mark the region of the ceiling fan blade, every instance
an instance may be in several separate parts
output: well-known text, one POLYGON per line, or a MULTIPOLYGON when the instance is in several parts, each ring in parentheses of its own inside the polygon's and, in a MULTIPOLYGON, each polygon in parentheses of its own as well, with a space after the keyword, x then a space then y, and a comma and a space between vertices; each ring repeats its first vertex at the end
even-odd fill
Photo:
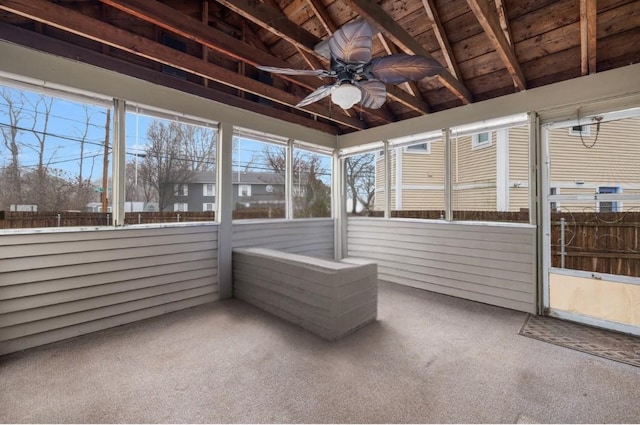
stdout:
POLYGON ((371 60, 372 40, 373 33, 369 24, 364 20, 360 19, 346 24, 336 31, 329 40, 329 46, 332 56, 342 61, 349 63, 366 63, 371 60))
POLYGON ((310 104, 320 100, 330 95, 331 91, 335 84, 328 84, 320 87, 311 93, 298 103, 295 107, 302 107, 310 104))
POLYGON ((361 106, 370 109, 378 109, 385 103, 387 94, 385 85, 382 81, 376 80, 368 80, 355 83, 361 90, 362 94, 362 98, 360 102, 361 106))
POLYGON ((257 66, 256 68, 264 71, 278 74, 295 75, 318 76, 327 76, 331 73, 329 71, 321 69, 315 70, 306 70, 285 68, 281 68, 266 66, 257 66))
POLYGON ((417 81, 426 77, 438 75, 443 69, 439 62, 434 59, 418 55, 395 54, 387 56, 372 59, 367 70, 376 78, 388 84, 397 84, 412 80, 417 81))

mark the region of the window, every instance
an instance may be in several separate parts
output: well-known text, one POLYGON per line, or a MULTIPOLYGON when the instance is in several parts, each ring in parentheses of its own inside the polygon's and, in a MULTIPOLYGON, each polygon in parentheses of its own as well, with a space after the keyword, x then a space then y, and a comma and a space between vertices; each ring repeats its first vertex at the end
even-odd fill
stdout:
POLYGON ((429 154, 431 150, 431 144, 427 142, 423 143, 421 143, 413 145, 407 146, 405 147, 405 151, 409 153, 420 153, 429 154))
POLYGON ((247 185, 243 184, 238 186, 238 196, 243 197, 250 197, 251 195, 251 185, 247 185))
POLYGON ((479 221, 498 221, 529 222, 529 126, 518 121, 509 126, 502 127, 490 132, 466 133, 462 131, 451 136, 452 150, 452 220, 479 221))
MULTIPOLYGON (((614 201, 598 201, 598 212, 618 212, 618 203, 614 201)), ((600 186, 598 189, 598 194, 614 194, 619 193, 619 187, 600 186)))
POLYGON ((331 173, 332 165, 330 156, 295 147, 293 151, 293 185, 292 189, 293 217, 298 218, 331 217, 331 173))
POLYGON ((177 196, 188 196, 188 185, 186 184, 175 184, 174 187, 174 195, 177 196))
POLYGON ((184 202, 177 202, 179 203, 174 203, 174 211, 179 212, 184 212, 188 211, 188 203, 184 202))
POLYGON ((486 147, 491 146, 491 133, 489 132, 481 132, 483 133, 478 133, 473 135, 472 138, 472 147, 473 149, 477 149, 486 147))
MULTIPOLYGON (((181 203, 193 198, 197 204, 192 204, 192 209, 197 211, 201 202, 214 199, 200 199, 200 186, 204 181, 215 191, 215 172, 217 129, 217 123, 181 116, 176 116, 140 105, 127 104, 126 127, 126 146, 125 193, 127 205, 125 211, 134 217, 130 222, 141 223, 164 221, 162 214, 144 214, 148 212, 167 212, 166 221, 174 221, 175 203, 181 203)), ((203 196, 208 189, 203 186, 203 196)))
POLYGON ((215 203, 203 203, 203 211, 214 211, 215 209, 215 203))
POLYGON ((204 183, 203 186, 203 196, 208 197, 215 196, 215 184, 208 183, 204 183))
POLYGON ((574 136, 590 136, 590 126, 586 125, 580 125, 576 126, 573 126, 569 128, 569 135, 574 136))
POLYGON ((347 214, 353 215, 384 217, 384 165, 384 161, 376 161, 377 154, 373 152, 351 155, 345 159, 345 167, 346 203, 347 214))
MULTIPOLYGON (((557 211, 558 205, 558 203, 554 201, 553 201, 551 202, 550 203, 550 208, 552 212, 553 212, 557 211)), ((558 194, 558 188, 556 187, 552 187, 551 186, 549 195, 554 195, 558 194)))
POLYGON ((275 135, 237 127, 234 129, 233 148, 233 168, 232 181, 234 190, 233 219, 266 219, 285 218, 287 210, 285 192, 287 145, 289 139, 275 135))
POLYGON ((0 211, 7 211, 6 219, 19 212, 31 212, 33 218, 21 220, 19 225, 23 228, 95 225, 110 225, 111 214, 106 214, 111 208, 111 143, 109 130, 113 123, 113 112, 110 107, 111 103, 70 94, 64 97, 48 94, 46 90, 34 87, 33 91, 0 85, 0 211))

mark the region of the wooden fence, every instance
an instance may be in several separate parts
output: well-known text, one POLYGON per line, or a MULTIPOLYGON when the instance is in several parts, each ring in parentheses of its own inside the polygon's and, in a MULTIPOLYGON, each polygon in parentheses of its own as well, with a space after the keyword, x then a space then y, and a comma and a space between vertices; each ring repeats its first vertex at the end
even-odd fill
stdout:
MULTIPOLYGON (((16 212, 0 211, 0 229, 23 228, 62 227, 82 226, 88 227, 111 225, 112 214, 108 213, 78 212, 63 211, 57 212, 16 212)), ((204 221, 212 221, 216 218, 214 212, 131 212, 125 214, 125 224, 166 223, 204 221)))
POLYGON ((564 258, 564 268, 570 269, 613 274, 640 277, 640 212, 632 212, 608 213, 574 213, 564 212, 552 213, 551 220, 551 235, 552 267, 561 267, 564 258), (561 223, 564 218, 564 227, 561 223))

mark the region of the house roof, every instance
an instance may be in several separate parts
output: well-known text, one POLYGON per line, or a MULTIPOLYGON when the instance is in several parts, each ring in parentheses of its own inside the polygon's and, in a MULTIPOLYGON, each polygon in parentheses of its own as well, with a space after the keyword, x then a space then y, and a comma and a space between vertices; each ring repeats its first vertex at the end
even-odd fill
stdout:
MULTIPOLYGON (((233 172, 232 180, 233 184, 284 184, 284 176, 278 173, 260 172, 252 172, 233 172)), ((189 181, 192 183, 215 183, 216 175, 215 171, 208 171, 206 172, 196 172, 189 181)))
POLYGON ((640 0, 541 0, 535 1, 499 0, 384 0, 375 2, 366 0, 216 0, 147 1, 137 0, 26 0, 0 3, 0 38, 130 75, 249 110, 334 134, 348 133, 464 105, 639 62, 640 58, 640 0), (434 57, 445 69, 439 76, 409 84, 387 85, 387 102, 378 110, 354 108, 345 112, 325 99, 303 108, 295 108, 295 104, 326 81, 310 76, 276 76, 258 70, 255 65, 263 65, 301 69, 328 69, 328 62, 313 49, 343 25, 360 17, 374 26, 373 57, 400 52, 434 57))

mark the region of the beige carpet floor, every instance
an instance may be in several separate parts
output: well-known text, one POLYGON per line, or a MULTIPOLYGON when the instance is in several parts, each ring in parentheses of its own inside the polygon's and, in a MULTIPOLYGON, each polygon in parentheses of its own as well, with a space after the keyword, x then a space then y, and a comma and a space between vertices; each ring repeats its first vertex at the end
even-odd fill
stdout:
POLYGON ((18 353, 0 358, 0 421, 14 423, 333 423, 533 423, 640 423, 640 368, 517 335, 527 314, 381 282, 378 321, 337 342, 327 342, 303 330, 237 300, 222 301, 18 353))

